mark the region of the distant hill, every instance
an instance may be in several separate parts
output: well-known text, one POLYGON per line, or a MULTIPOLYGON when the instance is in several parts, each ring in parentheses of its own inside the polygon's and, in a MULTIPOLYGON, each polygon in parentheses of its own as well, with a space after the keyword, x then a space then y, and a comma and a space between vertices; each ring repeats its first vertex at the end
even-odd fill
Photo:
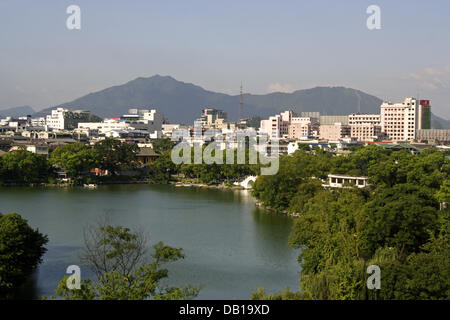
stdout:
POLYGON ((432 115, 431 122, 432 128, 437 129, 450 129, 450 120, 447 120, 439 117, 433 114, 432 115))
POLYGON ((21 116, 32 115, 36 112, 32 107, 28 106, 18 106, 20 107, 15 107, 7 109, 1 110, 0 109, 0 114, 2 118, 10 116, 11 117, 17 117, 21 116))
MULTIPOLYGON (((161 76, 157 75, 147 78, 138 78, 122 85, 112 87, 84 96, 73 101, 40 111, 48 114, 51 109, 59 106, 86 109, 100 116, 107 117, 118 116, 126 113, 129 108, 138 107, 154 107, 161 111, 171 122, 192 123, 194 119, 198 118, 202 109, 208 107, 213 107, 221 109, 227 112, 230 121, 235 121, 237 117, 239 101, 239 96, 213 92, 192 84, 178 81, 169 76, 161 76)), ((377 112, 381 103, 380 99, 357 90, 341 87, 318 87, 316 88, 296 91, 292 93, 274 93, 262 95, 244 94, 244 116, 250 116, 257 115, 265 117, 288 108, 296 112, 305 111, 319 111, 324 114, 343 114, 357 112, 358 101, 360 101, 361 112, 377 112)))
MULTIPOLYGON (((179 123, 192 124, 195 119, 199 117, 202 109, 208 107, 218 108, 227 112, 229 121, 236 121, 239 103, 239 95, 231 95, 209 91, 193 84, 179 81, 169 76, 156 75, 148 78, 141 77, 121 85, 115 86, 89 94, 72 101, 39 111, 38 115, 49 114, 50 110, 61 106, 76 109, 86 109, 99 116, 106 117, 116 117, 126 113, 129 108, 151 107, 159 110, 172 123, 179 123)), ((376 97, 354 89, 342 87, 318 87, 289 93, 273 93, 261 95, 244 94, 244 117, 256 116, 267 117, 288 109, 298 113, 302 111, 317 111, 329 115, 350 114, 358 111, 358 104, 361 113, 379 113, 379 108, 382 100, 376 97)), ((435 123, 442 126, 448 125, 445 120, 434 117, 435 123)))

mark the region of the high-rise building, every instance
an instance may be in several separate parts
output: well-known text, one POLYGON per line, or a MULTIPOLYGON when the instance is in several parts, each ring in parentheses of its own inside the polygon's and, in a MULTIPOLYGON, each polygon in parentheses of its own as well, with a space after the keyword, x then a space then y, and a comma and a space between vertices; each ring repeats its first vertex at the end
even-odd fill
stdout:
POLYGON ((431 129, 431 108, 430 101, 428 100, 420 100, 419 108, 418 113, 418 123, 417 130, 426 129, 431 129))
POLYGON ((381 106, 381 125, 382 131, 386 133, 389 138, 394 141, 413 141, 416 137, 416 131, 419 129, 429 129, 431 126, 431 108, 429 100, 422 100, 418 101, 417 99, 410 97, 412 98, 407 98, 401 103, 392 103, 384 102, 381 106))

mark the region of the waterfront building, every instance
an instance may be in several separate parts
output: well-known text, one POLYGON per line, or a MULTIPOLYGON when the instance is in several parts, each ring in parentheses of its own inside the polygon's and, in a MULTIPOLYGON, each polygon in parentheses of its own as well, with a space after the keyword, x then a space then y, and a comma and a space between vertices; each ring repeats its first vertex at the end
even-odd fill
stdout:
POLYGON ((328 177, 328 184, 324 184, 323 186, 325 187, 340 188, 344 188, 348 185, 349 186, 355 186, 359 188, 364 188, 368 186, 369 184, 367 183, 368 179, 368 177, 362 176, 357 176, 339 175, 329 174, 328 177))
POLYGON ((136 155, 138 162, 145 165, 146 164, 154 162, 159 156, 160 155, 156 153, 153 148, 147 147, 141 147, 136 155))

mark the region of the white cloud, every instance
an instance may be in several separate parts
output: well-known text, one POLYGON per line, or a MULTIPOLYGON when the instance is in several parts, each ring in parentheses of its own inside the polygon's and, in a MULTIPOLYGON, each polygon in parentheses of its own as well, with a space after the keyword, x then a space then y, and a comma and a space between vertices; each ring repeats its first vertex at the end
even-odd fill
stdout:
POLYGON ((297 90, 295 86, 291 84, 282 84, 278 82, 277 82, 269 85, 267 91, 270 93, 277 92, 290 93, 296 90, 297 90))
POLYGON ((411 80, 415 81, 424 88, 429 90, 448 89, 450 88, 450 66, 446 66, 441 68, 433 68, 429 67, 425 68, 420 71, 411 73, 407 76, 401 78, 404 80, 411 80))

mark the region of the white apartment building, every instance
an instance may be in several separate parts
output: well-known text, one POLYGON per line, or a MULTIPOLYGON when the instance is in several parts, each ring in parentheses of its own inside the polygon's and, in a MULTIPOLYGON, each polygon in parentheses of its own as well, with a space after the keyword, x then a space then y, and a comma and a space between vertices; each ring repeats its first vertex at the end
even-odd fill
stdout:
POLYGON ((52 109, 52 113, 46 117, 46 125, 50 128, 56 130, 72 130, 77 128, 79 122, 85 122, 89 121, 90 115, 90 111, 76 110, 71 110, 63 108, 58 108, 53 110, 52 109))
MULTIPOLYGON (((424 112, 423 111, 424 107, 420 105, 418 100, 414 98, 407 98, 401 103, 394 103, 384 102, 381 106, 381 125, 382 131, 386 133, 389 138, 394 141, 413 141, 416 137, 416 130, 419 129, 425 125, 423 117, 424 112), (419 127, 419 122, 422 124, 419 127)), ((429 113, 430 107, 428 102, 426 107, 429 113)), ((428 101, 427 99, 422 101, 428 101)))
POLYGON ((122 121, 129 122, 131 126, 138 128, 136 129, 146 130, 153 134, 161 135, 162 127, 164 120, 162 114, 155 109, 129 109, 128 112, 129 114, 121 116, 122 121))

